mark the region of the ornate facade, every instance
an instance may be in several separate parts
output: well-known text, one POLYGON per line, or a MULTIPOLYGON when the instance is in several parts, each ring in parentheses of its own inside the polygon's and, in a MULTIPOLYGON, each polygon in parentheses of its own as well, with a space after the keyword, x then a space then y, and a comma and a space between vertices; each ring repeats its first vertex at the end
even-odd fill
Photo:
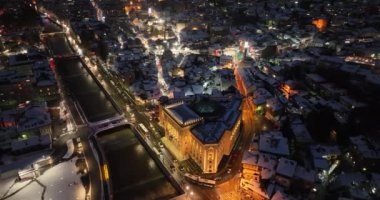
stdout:
POLYGON ((242 103, 240 99, 235 98, 221 101, 217 101, 206 99, 191 103, 179 102, 160 106, 160 121, 165 130, 165 137, 168 144, 176 148, 169 149, 172 151, 179 151, 175 154, 181 160, 192 158, 198 165, 204 173, 216 173, 220 162, 224 155, 229 155, 240 133, 241 117, 240 107, 242 103))

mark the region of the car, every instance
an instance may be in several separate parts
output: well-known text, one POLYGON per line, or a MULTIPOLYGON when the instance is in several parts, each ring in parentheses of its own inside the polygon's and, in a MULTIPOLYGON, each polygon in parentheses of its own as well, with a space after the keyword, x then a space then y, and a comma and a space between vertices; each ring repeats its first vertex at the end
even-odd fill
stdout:
POLYGON ((184 170, 185 172, 185 168, 183 166, 179 166, 179 170, 183 172, 184 170))
POLYGON ((163 148, 165 146, 161 143, 163 142, 159 142, 158 144, 160 148, 163 148))
POLYGON ((230 174, 232 170, 231 168, 228 168, 227 173, 230 174))

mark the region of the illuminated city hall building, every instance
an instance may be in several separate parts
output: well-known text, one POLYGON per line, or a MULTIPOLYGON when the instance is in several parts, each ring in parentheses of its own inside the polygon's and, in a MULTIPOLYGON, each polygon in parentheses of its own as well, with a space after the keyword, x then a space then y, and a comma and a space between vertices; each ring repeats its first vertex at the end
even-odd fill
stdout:
POLYGON ((229 155, 240 133, 241 117, 241 98, 219 99, 212 99, 212 97, 203 97, 189 102, 182 101, 171 103, 167 103, 160 106, 160 121, 165 130, 165 136, 162 141, 174 155, 180 160, 184 160, 190 157, 197 163, 204 173, 216 173, 220 162, 224 155, 229 155))

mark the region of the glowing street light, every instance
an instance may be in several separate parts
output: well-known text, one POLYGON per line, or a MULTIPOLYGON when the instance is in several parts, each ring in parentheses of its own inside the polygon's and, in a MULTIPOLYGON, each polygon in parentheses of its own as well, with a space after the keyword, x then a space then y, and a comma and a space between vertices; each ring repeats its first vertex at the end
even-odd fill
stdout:
POLYGON ((187 199, 189 199, 189 195, 190 195, 190 199, 194 194, 193 191, 190 191, 190 188, 187 184, 185 188, 186 189, 186 193, 187 199))
POLYGON ((81 57, 83 54, 83 50, 82 49, 78 47, 78 53, 81 57))
POLYGON ((108 167, 105 163, 105 165, 103 165, 103 172, 104 180, 107 181, 109 180, 109 176, 108 167))
POLYGON ((245 41, 244 43, 244 47, 245 49, 249 48, 249 44, 248 41, 245 41))

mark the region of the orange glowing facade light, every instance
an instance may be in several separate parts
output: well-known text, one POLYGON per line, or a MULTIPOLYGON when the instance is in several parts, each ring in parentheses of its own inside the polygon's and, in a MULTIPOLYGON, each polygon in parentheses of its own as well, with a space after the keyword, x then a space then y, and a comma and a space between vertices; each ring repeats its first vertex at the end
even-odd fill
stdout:
POLYGON ((109 179, 109 174, 108 167, 105 163, 103 166, 103 176, 105 181, 108 181, 109 179))
POLYGON ((318 18, 320 19, 316 19, 312 21, 312 24, 316 26, 316 29, 317 27, 319 31, 322 32, 326 29, 327 25, 327 20, 322 18, 318 18))
POLYGON ((287 99, 289 99, 290 95, 292 95, 297 93, 299 92, 293 89, 287 84, 283 84, 281 87, 281 89, 287 99))
POLYGON ((134 5, 133 3, 130 5, 125 5, 124 8, 125 13, 127 14, 133 10, 141 10, 142 9, 141 5, 134 5))
POLYGON ((125 6, 124 9, 124 10, 127 15, 130 11, 130 10, 129 6, 125 6))
POLYGON ((290 93, 291 90, 290 86, 285 84, 283 87, 284 91, 288 93, 290 93))
POLYGON ((16 125, 15 122, 11 121, 4 121, 0 123, 0 127, 4 128, 8 128, 12 127, 16 125))

